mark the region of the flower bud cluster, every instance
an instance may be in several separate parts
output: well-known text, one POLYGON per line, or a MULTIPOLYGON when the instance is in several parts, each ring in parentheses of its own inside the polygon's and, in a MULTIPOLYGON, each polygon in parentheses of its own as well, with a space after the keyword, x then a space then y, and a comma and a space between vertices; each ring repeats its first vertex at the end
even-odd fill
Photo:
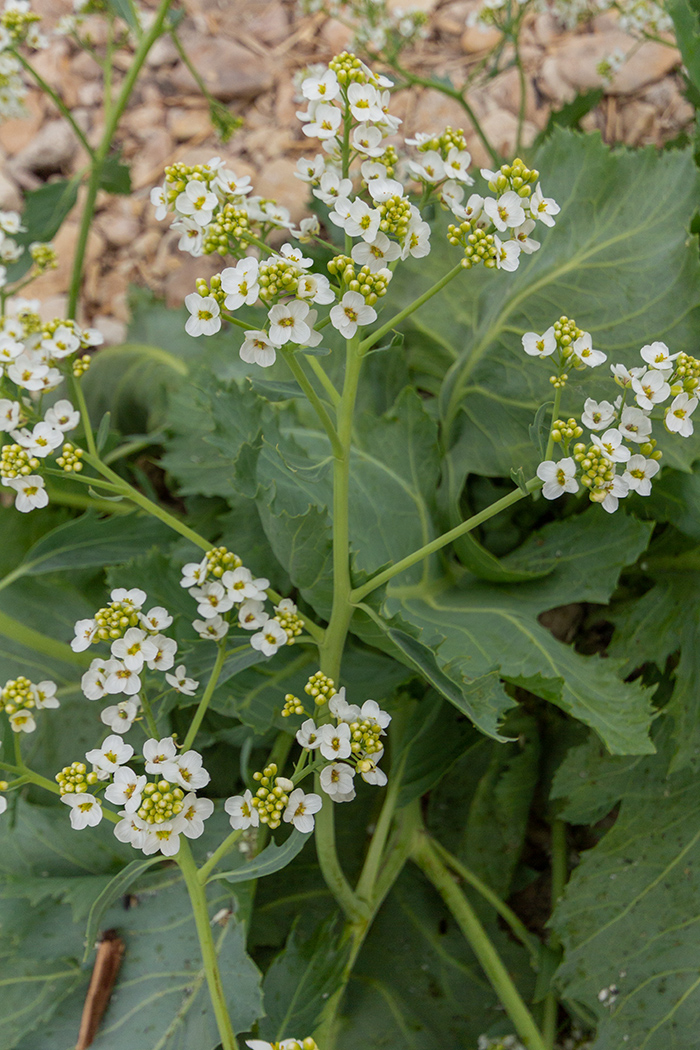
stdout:
POLYGON ((182 812, 185 792, 179 787, 170 783, 166 780, 161 779, 146 783, 142 790, 143 796, 137 815, 148 824, 162 824, 182 812))
POLYGON ((223 256, 230 252, 238 256, 243 255, 249 242, 246 235, 251 234, 251 221, 245 207, 227 200, 221 207, 217 216, 206 228, 202 235, 202 247, 203 255, 217 253, 223 256))
POLYGON ((0 454, 0 476, 4 479, 14 479, 24 475, 31 475, 39 466, 39 460, 31 456, 26 449, 17 444, 3 445, 0 454))
POLYGON ((569 417, 566 421, 562 419, 553 420, 551 433, 552 439, 555 443, 561 443, 566 449, 572 440, 579 437, 583 434, 583 430, 574 417, 569 417))
POLYGON ((20 676, 16 679, 7 681, 0 693, 0 710, 4 710, 13 731, 29 733, 36 729, 34 714, 37 710, 59 708, 59 702, 55 695, 57 688, 56 683, 48 680, 35 684, 24 676, 20 676))
POLYGON ((498 252, 495 236, 482 228, 478 224, 478 219, 464 220, 458 225, 449 224, 447 241, 454 246, 462 246, 464 250, 464 258, 461 265, 467 270, 483 262, 484 266, 489 269, 496 267, 498 252))
POLYGON ((287 693, 285 696, 285 701, 281 713, 282 717, 289 717, 294 715, 301 716, 306 713, 302 701, 292 693, 287 693))
POLYGON ((74 378, 79 379, 89 370, 91 360, 90 355, 83 355, 80 357, 75 359, 72 363, 72 374, 74 378))
POLYGON ((136 628, 139 623, 139 613, 141 606, 136 607, 131 600, 115 600, 98 610, 95 615, 95 622, 97 626, 93 642, 118 639, 123 637, 129 628, 136 628))
POLYGON ((42 274, 50 270, 56 269, 58 264, 57 252, 51 243, 33 242, 29 247, 30 254, 35 266, 37 274, 42 274))
POLYGON ((97 773, 93 771, 88 773, 86 763, 75 761, 55 775, 55 779, 58 784, 60 795, 75 793, 87 793, 89 788, 100 782, 97 773))
POLYGON ((256 809, 260 823, 267 824, 272 830, 280 825, 283 814, 289 803, 289 794, 294 788, 293 782, 286 778, 277 776, 278 768, 276 764, 272 763, 261 772, 254 772, 253 779, 260 784, 250 804, 256 809))
POLYGON ((60 456, 56 458, 56 464, 67 473, 75 472, 76 473, 82 471, 83 467, 82 458, 83 454, 83 450, 75 447, 72 443, 66 442, 63 446, 60 456))
POLYGON ((333 679, 325 675, 320 670, 311 675, 304 687, 304 691, 313 698, 316 705, 321 706, 327 703, 329 699, 337 693, 333 679))
POLYGON ((287 634, 289 640, 288 644, 292 643, 294 639, 302 634, 305 622, 298 612, 295 604, 289 599, 283 599, 275 608, 275 619, 287 634))
POLYGON ((4 30, 3 37, 9 38, 10 46, 15 47, 21 44, 25 44, 35 49, 45 48, 47 43, 37 29, 37 25, 41 20, 41 15, 30 10, 29 5, 6 1, 4 9, 0 14, 0 31, 4 30))

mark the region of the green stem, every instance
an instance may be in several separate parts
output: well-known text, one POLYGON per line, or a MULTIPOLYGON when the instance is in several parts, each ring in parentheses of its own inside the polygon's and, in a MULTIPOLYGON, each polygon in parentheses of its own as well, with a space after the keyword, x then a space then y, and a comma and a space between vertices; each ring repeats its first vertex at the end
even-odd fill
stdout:
POLYGON ((69 124, 83 147, 90 157, 94 159, 95 153, 84 133, 75 120, 71 112, 60 97, 48 83, 18 51, 11 49, 11 54, 16 58, 42 91, 50 97, 56 107, 69 124))
POLYGON ((413 859, 440 894, 466 938, 527 1050, 547 1050, 543 1038, 500 957, 471 906, 459 888, 452 874, 443 864, 429 839, 424 835, 419 835, 412 855, 413 859))
POLYGON ((313 356, 309 356, 305 358, 321 383, 326 391, 334 407, 338 406, 341 400, 341 396, 328 376, 317 358, 313 356))
POLYGON ((343 456, 343 451, 337 432, 325 406, 318 396, 302 367, 293 352, 282 350, 283 356, 294 377, 315 411, 328 437, 335 456, 343 456))
POLYGON ((238 1045, 235 1037, 226 1003, 209 917, 206 898, 206 892, 199 879, 199 873, 195 864, 188 841, 183 836, 179 852, 175 859, 182 873, 188 892, 195 921, 206 978, 223 1050, 238 1050, 238 1045))
POLYGON ((539 963, 540 951, 540 943, 537 938, 530 933, 522 922, 507 904, 500 899, 496 893, 473 872, 449 852, 436 840, 431 838, 431 844, 442 860, 458 875, 471 886, 487 901, 509 926, 514 934, 528 951, 533 961, 539 963))
POLYGON ((471 531, 503 510, 517 502, 540 487, 542 483, 537 477, 526 483, 527 493, 517 489, 459 525, 455 527, 370 579, 363 585, 351 591, 350 598, 351 602, 356 605, 368 594, 402 572, 444 547, 458 537, 471 531))
MULTIPOLYGON (((564 892, 567 879, 567 834, 565 822, 556 818, 551 824, 551 857, 552 865, 551 906, 553 912, 564 892)), ((558 998, 553 988, 547 994, 544 1004, 543 1031, 546 1046, 546 1050, 553 1050, 555 1042, 557 1030, 558 998)), ((561 943, 556 932, 552 929, 549 936, 548 943, 549 948, 556 952, 561 952, 561 943)))
POLYGON ((430 288, 378 329, 370 334, 360 345, 359 354, 364 355, 385 335, 424 304, 460 273, 464 271, 461 261, 430 288))
POLYGON ((198 875, 199 881, 203 886, 207 881, 209 876, 218 864, 231 850, 242 834, 242 830, 238 829, 231 832, 227 837, 203 865, 199 868, 198 875))
POLYGON ((152 709, 149 701, 144 693, 140 698, 147 725, 152 738, 157 740, 160 739, 159 733, 155 719, 153 715, 152 709))
POLYGON ((407 754, 405 750, 394 770, 392 765, 390 781, 382 807, 370 844, 356 889, 356 894, 365 901, 373 903, 375 887, 382 863, 385 859, 385 848, 393 820, 401 785, 407 754))
POLYGON ((554 443, 553 435, 554 425, 554 421, 558 418, 560 408, 562 393, 562 386, 557 386, 555 390, 550 427, 550 432, 544 459, 549 461, 553 453, 554 443))
POLYGON ((520 97, 519 101, 517 130, 515 152, 519 157, 522 149, 522 137, 525 118, 527 97, 526 93, 527 89, 525 74, 519 48, 519 33, 517 29, 514 37, 515 45, 515 60, 518 71, 520 97))
POLYGON ((87 509, 94 509, 102 513, 122 515, 133 513, 132 508, 122 503, 115 503, 85 495, 81 492, 70 492, 49 486, 48 491, 50 501, 54 504, 87 509))
POLYGON ((183 744, 183 752, 191 748, 208 707, 222 670, 226 654, 226 646, 224 640, 219 645, 216 661, 212 670, 203 695, 194 715, 183 744))

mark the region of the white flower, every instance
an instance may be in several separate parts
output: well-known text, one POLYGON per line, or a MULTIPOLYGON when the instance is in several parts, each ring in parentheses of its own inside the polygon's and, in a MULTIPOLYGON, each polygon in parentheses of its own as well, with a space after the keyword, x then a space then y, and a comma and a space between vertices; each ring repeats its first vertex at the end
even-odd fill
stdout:
POLYGON ((531 254, 538 250, 541 246, 540 242, 530 237, 529 235, 535 227, 535 222, 531 219, 527 219, 524 223, 513 230, 512 235, 519 245, 522 252, 526 254, 531 254))
POLYGON ((620 363, 609 366, 617 384, 625 388, 631 386, 633 379, 637 378, 645 373, 646 369, 643 367, 637 367, 628 369, 623 364, 620 363))
POLYGON ((60 801, 70 807, 70 822, 73 829, 78 830, 88 827, 93 827, 98 825, 102 819, 103 813, 100 799, 91 794, 84 793, 62 795, 60 801))
POLYGON ((592 443, 603 452, 604 456, 612 462, 626 462, 630 456, 630 451, 623 443, 623 436, 617 428, 613 428, 604 432, 602 436, 592 434, 592 443))
POLYGON ((208 189, 207 185, 196 178, 187 183, 184 191, 177 196, 174 203, 175 210, 180 214, 190 218, 201 227, 207 227, 212 220, 213 212, 218 203, 216 195, 208 189))
POLYGON ((169 205, 164 186, 158 186, 151 189, 150 194, 150 203, 156 207, 155 215, 155 219, 160 221, 166 218, 169 210, 169 205))
POLYGON ((259 264, 256 258, 247 257, 239 261, 235 267, 227 267, 221 273, 221 288, 226 294, 225 305, 228 310, 237 310, 243 305, 253 305, 258 299, 260 288, 258 282, 259 264))
POLYGON ((584 332, 572 345, 572 349, 574 353, 582 363, 590 367, 595 367, 603 363, 607 360, 607 354, 592 348, 592 338, 590 333, 584 332))
POLYGON ((607 401, 596 402, 592 397, 585 400, 584 411, 581 418, 582 423, 591 430, 601 430, 607 428, 614 419, 615 411, 613 405, 607 401))
POLYGON ((325 160, 322 154, 317 154, 313 160, 303 157, 297 161, 297 170, 294 174, 299 180, 309 183, 317 182, 322 176, 325 170, 325 160))
POLYGON ((368 700, 362 705, 361 712, 361 716, 362 720, 369 721, 384 729, 388 726, 391 721, 391 715, 381 709, 375 700, 368 700))
POLYGON ((187 218, 174 221, 169 228, 177 231, 181 234, 177 249, 188 252, 193 257, 200 257, 203 253, 203 240, 202 231, 199 225, 192 219, 187 218))
POLYGON ((229 611, 233 605, 233 600, 228 596, 223 583, 216 581, 208 581, 195 591, 198 601, 197 612, 205 619, 212 618, 216 615, 229 611))
POLYGON ((197 790, 207 785, 210 780, 210 775, 202 766, 202 756, 193 749, 177 755, 174 759, 165 761, 162 766, 162 774, 165 779, 189 790, 197 790))
POLYGON ((595 502, 600 502, 604 510, 609 513, 613 513, 618 509, 619 499, 627 496, 629 491, 628 485, 623 477, 615 476, 608 482, 606 482, 603 488, 594 493, 596 497, 595 502))
POLYGON ((290 794, 288 804, 283 814, 283 820, 294 825, 296 829, 303 833, 307 834, 313 831, 314 824, 313 814, 322 808, 322 798, 315 793, 305 794, 301 788, 297 788, 290 794))
POLYGON ((218 613, 214 617, 207 620, 194 620, 192 626, 197 632, 200 638, 218 641, 222 639, 228 632, 230 626, 218 613))
POLYGON ((320 727, 318 731, 320 753, 331 762, 350 757, 352 753, 350 726, 342 721, 337 727, 327 724, 320 727))
POLYGON ((185 298, 185 304, 191 315, 185 325, 185 330, 190 336, 197 337, 201 335, 209 336, 218 332, 221 328, 220 308, 218 302, 211 296, 201 296, 196 292, 188 294, 185 298))
POLYGON ((414 258, 422 258, 428 255, 430 251, 430 235, 431 229, 429 224, 421 219, 419 210, 412 205, 412 216, 407 229, 400 258, 404 261, 409 255, 414 258))
POLYGON ((363 123, 356 126, 352 134, 352 144, 357 152, 370 157, 379 157, 385 151, 382 142, 383 137, 381 131, 377 126, 369 125, 363 123))
POLYGON ((347 703, 345 698, 346 692, 345 687, 343 687, 329 699, 329 709, 334 716, 339 720, 346 722, 351 723, 360 719, 361 712, 359 706, 347 703))
POLYGON ((342 113, 340 109, 329 103, 322 102, 316 105, 312 104, 309 108, 310 122, 302 125, 302 132, 309 137, 314 137, 322 140, 334 138, 340 126, 342 118, 342 113))
POLYGON ((199 685, 199 682, 188 677, 185 665, 181 664, 176 669, 174 674, 165 674, 166 681, 178 692, 184 695, 192 696, 195 695, 199 685))
POLYGON ((121 701, 117 705, 108 707, 103 709, 100 715, 101 721, 111 729, 114 733, 123 734, 127 732, 131 727, 138 713, 138 706, 136 702, 132 701, 121 701))
POLYGON ((324 275, 311 273, 302 275, 298 281, 296 294, 298 298, 304 299, 308 299, 316 303, 323 305, 329 304, 335 300, 335 295, 330 285, 329 279, 324 275))
POLYGON ((80 412, 75 410, 71 402, 66 399, 60 399, 51 407, 46 411, 44 421, 55 429, 59 430, 65 433, 76 428, 80 421, 80 412))
POLYGON ((630 490, 636 492, 642 496, 650 496, 652 485, 650 479, 656 475, 659 469, 659 463, 653 459, 646 459, 642 454, 636 454, 631 456, 626 465, 626 469, 622 476, 622 480, 627 483, 630 490))
POLYGON ((167 671, 174 665, 175 655, 177 651, 177 645, 176 641, 161 634, 151 636, 151 640, 156 648, 156 652, 155 656, 147 661, 147 665, 150 670, 167 671))
POLYGON ((56 683, 46 680, 31 686, 31 692, 35 702, 35 706, 38 710, 47 709, 54 709, 60 706, 59 701, 55 695, 57 688, 56 683))
POLYGON ((363 200, 357 199, 349 204, 343 227, 348 235, 352 237, 360 237, 369 244, 373 241, 379 231, 379 224, 381 220, 381 214, 378 208, 370 208, 363 200))
POLYGON ((247 630, 256 630, 264 625, 269 618, 269 614, 264 610, 264 602, 260 600, 247 599, 241 603, 238 609, 238 621, 240 626, 247 630))
POLYGON ((138 775, 128 767, 115 769, 112 783, 105 788, 105 799, 114 804, 123 806, 126 813, 135 813, 141 804, 142 792, 147 780, 146 775, 138 775))
POLYGON ((125 588, 116 588, 111 591, 110 596, 111 601, 124 603, 130 606, 138 613, 147 599, 146 592, 138 588, 127 589, 125 588))
POLYGON ((245 600, 264 601, 267 597, 266 590, 269 586, 269 580, 265 578, 258 578, 254 579, 250 570, 240 565, 236 570, 227 570, 221 578, 221 582, 226 588, 227 592, 233 603, 239 603, 245 600))
POLYGON ((320 746, 321 742, 320 730, 317 728, 313 719, 307 719, 302 724, 296 735, 296 739, 300 746, 307 749, 312 750, 320 746))
POLYGON ((241 359, 247 363, 253 363, 263 367, 268 367, 275 363, 276 355, 276 348, 270 340, 265 331, 251 329, 246 331, 246 337, 239 351, 241 359))
POLYGON ((139 613, 139 620, 149 632, 160 632, 170 626, 173 622, 173 616, 163 607, 152 607, 147 614, 139 613))
POLYGON ((454 146, 450 148, 444 163, 445 173, 451 179, 455 179, 468 185, 472 185, 474 180, 468 173, 468 169, 472 159, 470 153, 466 150, 461 150, 454 146))
POLYGON ((198 799, 194 793, 189 792, 182 801, 182 809, 178 818, 185 821, 182 831, 185 836, 192 839, 200 837, 204 831, 204 821, 210 817, 214 810, 214 804, 211 800, 204 798, 198 799))
POLYGON ((336 98, 340 92, 340 86, 335 71, 326 68, 322 75, 318 76, 311 76, 304 79, 301 85, 301 89, 303 97, 311 101, 324 101, 329 102, 336 98))
POLYGON ((323 790, 335 802, 352 801, 356 794, 353 783, 355 771, 351 765, 340 762, 324 767, 320 775, 320 783, 323 790))
POLYGON ((277 620, 273 619, 268 619, 263 626, 262 630, 251 637, 251 646, 256 650, 260 651, 266 656, 271 656, 275 654, 281 646, 288 644, 288 636, 277 620))
POLYGON ((112 773, 130 760, 134 752, 133 747, 123 741, 119 735, 110 735, 105 740, 101 748, 93 749, 86 753, 86 759, 93 764, 96 770, 107 773, 112 773))
POLYGON ((8 716, 8 721, 13 732, 17 733, 21 732, 28 733, 34 732, 36 728, 36 723, 31 711, 25 708, 15 712, 8 716))
POLYGON ((280 347, 288 342, 304 344, 311 334, 311 328, 306 322, 309 312, 309 306, 305 303, 297 300, 287 304, 278 303, 272 307, 268 313, 270 322, 269 339, 275 346, 280 347))
POLYGON ((664 422, 667 429, 684 437, 688 437, 693 433, 694 427, 691 416, 698 404, 698 398, 692 397, 687 393, 683 392, 674 398, 666 413, 664 422))
POLYGON ((111 646, 111 652, 114 658, 123 662, 124 667, 131 671, 140 672, 146 660, 152 660, 156 657, 158 649, 152 638, 143 630, 134 627, 127 629, 123 637, 115 640, 111 646))
POLYGON ((121 811, 120 815, 124 818, 115 825, 114 830, 114 834, 117 839, 122 842, 128 843, 138 849, 142 848, 144 842, 147 834, 150 829, 150 825, 135 814, 127 814, 126 811, 121 811))
MULTIPOLYGON (((92 661, 88 670, 83 675, 81 681, 81 687, 86 698, 93 700, 101 699, 107 694, 106 683, 111 672, 121 666, 120 662, 112 658, 105 659, 99 658, 92 661)), ((91 621, 80 621, 87 623, 91 621)))
POLYGON ((351 83, 347 90, 347 97, 351 113, 357 121, 370 123, 379 122, 384 118, 379 102, 379 97, 376 89, 370 84, 351 83))
POLYGON ((237 176, 233 170, 226 168, 220 168, 217 173, 211 184, 211 188, 223 199, 231 197, 244 196, 252 192, 252 188, 250 176, 237 176))
POLYGON ((2 483, 16 490, 15 509, 26 514, 34 509, 45 507, 49 501, 43 479, 38 475, 29 475, 11 479, 4 479, 2 483))
POLYGON ((351 339, 356 333, 358 326, 368 324, 376 320, 377 315, 374 308, 367 306, 363 295, 358 292, 348 291, 344 295, 340 303, 331 309, 330 314, 331 324, 347 339, 351 339))
POLYGON ((0 432, 7 432, 16 428, 20 420, 21 408, 19 402, 6 399, 0 399, 0 432))
POLYGON ((53 335, 50 339, 43 339, 40 345, 47 355, 55 359, 61 359, 71 355, 80 349, 80 340, 73 330, 65 325, 61 325, 55 331, 53 335))
POLYGON ((378 232, 371 244, 361 240, 353 246, 351 253, 352 260, 361 267, 367 265, 371 273, 375 274, 385 268, 386 264, 399 258, 400 252, 400 247, 398 243, 389 239, 384 233, 378 232))
POLYGON ((250 827, 259 827, 259 815, 257 809, 252 806, 252 793, 247 789, 243 796, 239 795, 227 798, 224 804, 224 808, 229 817, 230 826, 235 830, 244 830, 250 827))
POLYGON ((0 814, 4 813, 7 809, 7 799, 4 795, 0 795, 0 814))
POLYGON ((144 854, 151 855, 159 851, 165 856, 174 856, 178 853, 180 846, 179 833, 182 829, 182 822, 167 821, 159 825, 148 825, 148 829, 144 834, 141 848, 144 854))
MULTIPOLYGON (((23 343, 15 341, 7 335, 0 337, 0 365, 6 365, 11 363, 17 359, 23 352, 25 348, 23 343)), ((11 402, 6 403, 11 404, 11 402)))
POLYGON ((633 406, 629 406, 623 409, 618 428, 626 440, 630 440, 640 443, 645 443, 651 434, 652 424, 646 413, 640 409, 633 406))
POLYGON ((364 781, 374 786, 385 786, 388 779, 386 773, 378 767, 378 763, 382 756, 383 751, 364 758, 359 761, 357 768, 361 775, 364 781))
POLYGON ((544 498, 551 500, 556 499, 565 492, 577 492, 579 487, 575 478, 576 472, 576 464, 573 459, 569 457, 558 462, 548 461, 541 462, 536 471, 537 475, 544 483, 542 491, 544 498))
POLYGON ((81 652, 85 650, 89 647, 96 635, 98 628, 96 621, 93 619, 83 619, 76 622, 74 627, 75 635, 74 639, 70 643, 74 652, 81 652))
POLYGON ((656 341, 651 344, 648 344, 641 348, 640 354, 644 361, 652 368, 667 369, 671 367, 673 362, 679 354, 671 355, 668 348, 664 342, 656 341))
POLYGON ((177 751, 174 739, 170 736, 157 741, 154 739, 149 739, 144 743, 142 751, 145 761, 145 769, 146 773, 152 773, 161 775, 165 764, 173 761, 177 755, 177 751))
POLYGON ((541 336, 536 333, 532 332, 525 333, 522 338, 522 343, 524 351, 530 356, 536 356, 542 358, 549 356, 556 350, 557 344, 554 329, 555 328, 551 327, 541 336))
POLYGON ((64 437, 63 433, 44 421, 36 424, 31 432, 26 429, 12 431, 11 435, 16 442, 28 450, 31 456, 45 458, 63 443, 64 437))
POLYGON ((635 392, 635 399, 640 408, 650 410, 656 405, 664 401, 670 396, 671 390, 669 385, 665 380, 664 375, 660 370, 650 369, 641 377, 632 379, 632 387, 635 392))
POLYGON ((518 267, 521 250, 519 242, 512 239, 502 243, 497 236, 494 236, 494 244, 496 251, 495 259, 497 268, 502 269, 508 272, 514 272, 518 267))
POLYGON ((522 206, 524 201, 513 191, 508 191, 497 199, 489 198, 484 199, 483 210, 500 232, 505 232, 508 228, 519 227, 525 222, 526 217, 522 206))
POLYGON ((396 180, 385 177, 381 177, 369 180, 367 188, 372 198, 375 203, 383 203, 394 197, 403 197, 403 187, 401 183, 396 180))
POLYGON ((182 567, 182 578, 180 582, 180 586, 188 589, 202 583, 206 578, 208 567, 208 562, 206 557, 199 563, 188 563, 182 567))
POLYGON ((530 199, 529 206, 532 217, 539 220, 549 227, 553 227, 555 223, 553 216, 560 212, 560 207, 552 198, 544 198, 542 192, 539 182, 536 188, 530 199))
POLYGON ((442 181, 446 176, 444 163, 440 153, 434 150, 429 150, 421 153, 421 163, 414 161, 408 161, 408 169, 419 179, 432 184, 442 181))

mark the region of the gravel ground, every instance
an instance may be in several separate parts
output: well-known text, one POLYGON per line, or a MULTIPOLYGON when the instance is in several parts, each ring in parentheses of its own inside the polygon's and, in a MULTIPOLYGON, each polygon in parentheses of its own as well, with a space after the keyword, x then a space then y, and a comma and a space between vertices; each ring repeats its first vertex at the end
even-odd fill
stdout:
MULTIPOLYGON (((280 200, 297 220, 304 214, 308 187, 292 176, 298 158, 309 151, 309 142, 301 133, 291 79, 295 71, 313 62, 324 62, 350 43, 347 27, 320 14, 300 17, 294 0, 185 0, 186 16, 179 31, 182 42, 213 95, 245 120, 242 128, 223 146, 211 129, 207 106, 169 38, 160 40, 152 50, 117 140, 132 171, 133 194, 129 197, 101 197, 89 245, 84 295, 85 318, 101 327, 110 343, 122 341, 129 317, 128 285, 145 284, 172 305, 179 305, 198 277, 220 270, 220 257, 193 259, 176 250, 177 236, 154 219, 148 191, 162 180, 163 166, 176 160, 195 163, 219 153, 237 173, 252 175, 256 193, 280 200)), ((604 87, 604 99, 582 122, 587 130, 598 129, 607 143, 660 144, 676 137, 689 123, 694 113, 684 97, 677 50, 651 41, 640 46, 620 30, 612 16, 604 15, 574 32, 564 32, 550 15, 538 14, 525 26, 521 49, 527 78, 525 141, 530 142, 547 121, 550 112, 583 90, 604 87), (630 57, 609 83, 596 72, 599 63, 620 49, 630 57)), ((28 97, 28 119, 0 124, 0 208, 21 207, 20 189, 32 189, 54 176, 68 175, 84 166, 86 157, 49 102, 33 90, 28 97)), ((423 76, 448 75, 458 84, 491 43, 490 33, 465 27, 466 17, 479 0, 419 0, 429 17, 428 36, 403 56, 407 67, 423 76)), ((101 83, 96 63, 63 37, 35 57, 38 70, 60 93, 92 143, 101 135, 101 83)), ((463 126, 476 165, 490 161, 457 102, 429 89, 413 88, 398 92, 393 109, 403 118, 405 133, 463 126)), ((495 146, 506 156, 514 151, 518 109, 517 71, 511 67, 470 93, 469 100, 495 146)), ((63 312, 71 258, 78 231, 76 208, 55 239, 61 259, 59 268, 36 281, 31 292, 44 299, 47 317, 63 312)), ((72 7, 67 0, 33 0, 49 27, 72 7)), ((127 50, 117 53, 117 84, 132 59, 127 50)), ((98 43, 105 31, 101 18, 89 20, 92 36, 98 43)))

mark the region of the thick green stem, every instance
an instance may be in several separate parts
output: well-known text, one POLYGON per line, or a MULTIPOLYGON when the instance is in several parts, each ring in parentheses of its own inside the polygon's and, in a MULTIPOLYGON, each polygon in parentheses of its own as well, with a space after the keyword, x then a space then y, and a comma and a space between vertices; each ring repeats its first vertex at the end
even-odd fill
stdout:
POLYGON ((427 836, 419 835, 412 855, 413 859, 440 894, 466 938, 527 1050, 547 1050, 543 1038, 500 957, 471 906, 456 883, 453 875, 443 864, 427 836))
POLYGON ((159 733, 155 719, 151 707, 150 703, 144 692, 140 698, 147 726, 152 738, 158 740, 159 738, 159 733))
POLYGON ((369 903, 373 902, 375 886, 382 863, 385 858, 385 848, 393 820, 400 790, 407 752, 405 750, 403 755, 397 763, 392 765, 389 785, 375 830, 373 834, 358 883, 356 889, 357 895, 369 903))
POLYGON ((460 262, 424 293, 361 342, 359 349, 359 354, 364 355, 385 335, 405 319, 412 314, 437 293, 459 274, 465 270, 460 262))
POLYGON ((554 432, 554 421, 558 418, 560 408, 562 393, 562 386, 557 386, 555 390, 550 426, 550 432, 544 458, 546 460, 550 460, 553 453, 554 445, 553 430, 554 432))
MULTIPOLYGON (((563 895, 567 879, 567 835, 565 822, 556 818, 551 824, 551 863, 552 867, 551 906, 553 911, 563 895)), ((554 990, 550 990, 546 997, 544 1005, 543 1033, 547 1050, 553 1050, 556 1038, 557 1028, 558 998, 554 990)), ((549 948, 556 952, 560 952, 561 944, 558 936, 555 931, 551 929, 548 942, 549 948)))
POLYGON ((328 394, 331 402, 336 409, 339 404, 341 399, 340 395, 321 364, 316 357, 309 355, 305 355, 305 358, 328 394))
POLYGON ((226 648, 225 641, 220 642, 216 660, 203 694, 189 728, 183 744, 183 752, 191 748, 208 707, 222 670, 226 654, 226 648))
POLYGON ((343 455, 343 450, 333 422, 325 406, 316 393, 311 383, 306 375, 300 362, 292 351, 283 352, 283 356, 295 379, 316 412, 317 416, 329 439, 334 455, 343 455))
POLYGON ((200 881, 198 872, 187 839, 182 838, 179 852, 175 858, 182 873, 188 892, 195 921, 206 978, 223 1050, 238 1050, 238 1046, 230 1020, 219 969, 215 945, 213 940, 206 898, 206 892, 200 881))
POLYGON ((540 487, 543 483, 535 477, 526 483, 527 492, 517 489, 459 525, 450 530, 375 576, 361 586, 351 591, 350 600, 356 605, 368 594, 402 572, 444 547, 458 537, 471 531, 503 510, 517 502, 540 487))
POLYGON ((238 829, 232 831, 215 851, 199 869, 198 876, 200 882, 203 886, 207 881, 211 873, 222 859, 231 851, 242 834, 242 830, 238 829))

